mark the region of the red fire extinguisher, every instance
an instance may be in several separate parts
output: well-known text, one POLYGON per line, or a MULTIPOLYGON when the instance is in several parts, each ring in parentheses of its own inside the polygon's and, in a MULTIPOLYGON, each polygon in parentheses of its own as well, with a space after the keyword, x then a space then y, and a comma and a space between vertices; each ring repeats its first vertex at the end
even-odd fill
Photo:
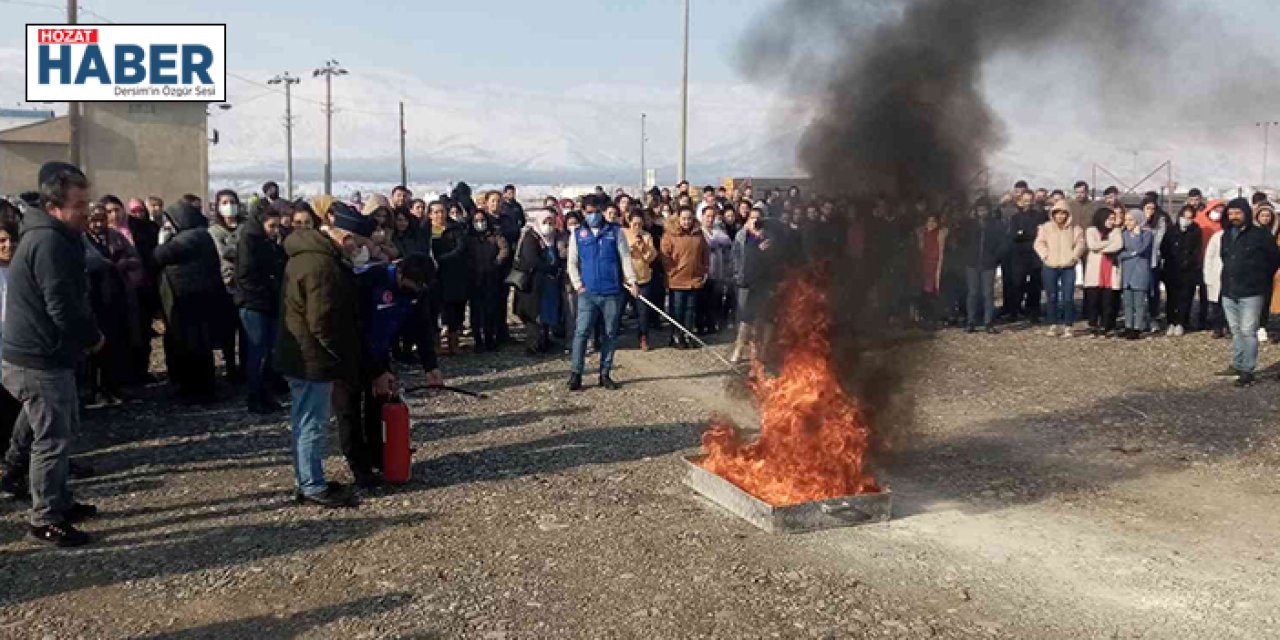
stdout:
POLYGON ((382 468, 384 481, 394 484, 404 484, 410 481, 411 473, 411 457, 409 411, 407 406, 397 394, 382 406, 383 463, 382 468))

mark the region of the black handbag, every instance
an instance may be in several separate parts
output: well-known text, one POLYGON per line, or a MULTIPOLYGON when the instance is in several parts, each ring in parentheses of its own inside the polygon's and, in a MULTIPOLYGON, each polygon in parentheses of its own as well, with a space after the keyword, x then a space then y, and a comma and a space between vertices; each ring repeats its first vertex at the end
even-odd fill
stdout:
POLYGON ((532 284, 532 278, 530 273, 519 268, 519 257, 526 236, 522 235, 516 247, 516 258, 513 262, 513 267, 505 279, 505 284, 523 293, 527 293, 531 290, 532 284))

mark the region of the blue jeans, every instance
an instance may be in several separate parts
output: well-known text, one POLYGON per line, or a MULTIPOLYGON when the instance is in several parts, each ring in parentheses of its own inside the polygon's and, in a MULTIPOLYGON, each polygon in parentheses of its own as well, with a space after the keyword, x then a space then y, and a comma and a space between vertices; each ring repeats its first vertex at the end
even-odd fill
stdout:
POLYGON ((972 326, 989 326, 993 324, 995 312, 994 293, 995 269, 981 269, 969 267, 965 271, 967 295, 967 308, 968 324, 972 326))
POLYGON ((1076 273, 1074 267, 1056 268, 1045 266, 1042 271, 1043 286, 1046 292, 1048 308, 1047 322, 1052 325, 1062 324, 1070 327, 1075 321, 1074 290, 1076 273))
POLYGON ((41 370, 24 368, 5 361, 0 377, 5 388, 23 406, 14 426, 6 458, 11 473, 25 471, 28 475, 32 504, 29 523, 34 526, 46 526, 64 522, 64 512, 75 504, 68 484, 70 453, 80 425, 78 396, 74 369, 41 370))
POLYGON ((268 354, 274 349, 277 331, 277 319, 260 312, 247 309, 240 309, 239 314, 245 333, 245 348, 244 363, 247 381, 247 389, 251 397, 261 393, 264 388, 263 380, 269 370, 268 354))
MULTIPOLYGON (((687 328, 692 328, 694 324, 694 315, 698 293, 698 290, 672 290, 673 301, 671 316, 687 328)), ((675 334, 679 335, 679 329, 672 329, 675 334)))
POLYGON ((1232 335, 1233 349, 1232 367, 1243 373, 1252 373, 1256 367, 1259 344, 1257 338, 1264 296, 1256 296, 1244 298, 1232 298, 1222 295, 1221 300, 1222 308, 1232 335))
POLYGON ((598 318, 603 318, 604 330, 600 350, 600 375, 607 375, 611 371, 618 338, 623 298, 622 294, 608 295, 599 295, 581 292, 578 296, 578 309, 573 340, 571 372, 582 376, 585 365, 586 345, 598 318))
POLYGON ((1130 289, 1126 288, 1122 292, 1125 323, 1126 330, 1147 331, 1149 322, 1148 306, 1149 300, 1149 290, 1130 289))
POLYGON ((323 468, 326 444, 326 430, 330 415, 330 402, 333 383, 304 380, 288 377, 291 396, 292 453, 294 458, 295 480, 300 493, 311 496, 321 494, 327 486, 323 468))

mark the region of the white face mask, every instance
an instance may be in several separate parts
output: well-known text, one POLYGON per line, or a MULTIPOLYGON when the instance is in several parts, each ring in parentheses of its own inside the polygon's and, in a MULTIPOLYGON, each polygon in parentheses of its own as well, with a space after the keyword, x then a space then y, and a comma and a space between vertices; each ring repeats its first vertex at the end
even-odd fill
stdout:
POLYGON ((219 214, 224 218, 235 218, 238 214, 238 206, 233 203, 227 203, 219 205, 219 214))
POLYGON ((1215 222, 1220 221, 1222 217, 1222 213, 1216 210, 1209 213, 1209 219, 1215 222))
POLYGON ((487 224, 484 222, 474 222, 473 225, 474 229, 479 232, 484 232, 487 228, 487 224))
POLYGON ((1183 230, 1187 229, 1192 225, 1192 220, 1185 218, 1179 218, 1179 227, 1183 230))
POLYGON ((549 237, 555 234, 555 226, 549 223, 541 225, 541 232, 545 237, 549 237))
POLYGON ((370 252, 368 246, 361 246, 352 257, 352 262, 354 266, 359 267, 363 266, 369 263, 370 259, 370 252))

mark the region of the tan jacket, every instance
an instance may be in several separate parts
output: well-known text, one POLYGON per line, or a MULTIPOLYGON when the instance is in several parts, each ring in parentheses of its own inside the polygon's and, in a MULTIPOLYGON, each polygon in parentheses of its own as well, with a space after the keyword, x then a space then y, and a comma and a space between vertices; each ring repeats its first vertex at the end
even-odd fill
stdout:
POLYGON ((629 247, 636 276, 636 282, 641 285, 649 283, 652 279, 652 265, 659 255, 658 250, 654 243, 653 236, 649 233, 642 230, 637 233, 628 227, 623 229, 629 247))
POLYGON ((1051 219, 1038 228, 1034 246, 1036 252, 1047 268, 1063 268, 1074 267, 1085 256, 1086 248, 1083 229, 1073 224, 1069 216, 1065 227, 1060 227, 1051 219))
POLYGON ((697 228, 688 233, 677 226, 674 231, 669 231, 664 234, 661 245, 661 253, 667 276, 667 287, 672 290, 696 290, 701 288, 708 277, 710 264, 710 254, 708 245, 701 230, 697 228))

